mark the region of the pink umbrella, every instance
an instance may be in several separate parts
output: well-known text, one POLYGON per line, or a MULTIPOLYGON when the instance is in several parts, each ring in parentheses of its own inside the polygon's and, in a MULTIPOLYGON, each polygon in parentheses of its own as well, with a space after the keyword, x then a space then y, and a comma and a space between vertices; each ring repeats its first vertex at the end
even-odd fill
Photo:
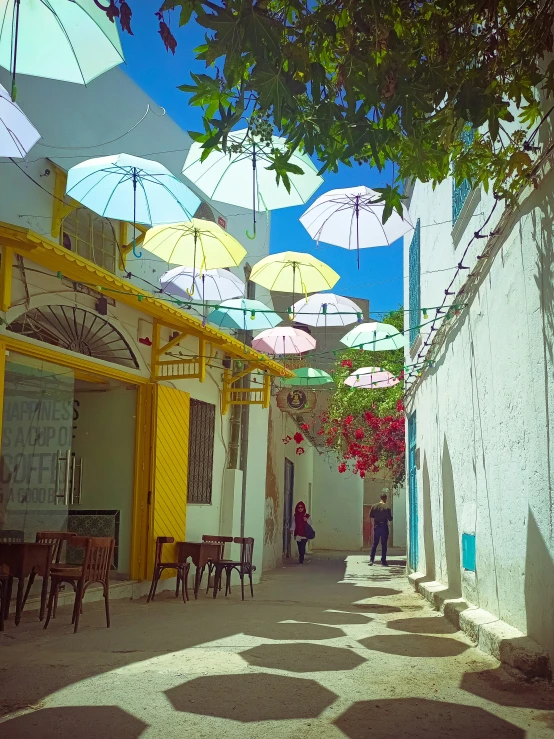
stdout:
POLYGON ((377 388, 392 387, 400 381, 389 372, 379 367, 365 367, 354 371, 349 377, 344 380, 344 384, 354 388, 373 389, 377 388))
POLYGON ((315 348, 316 344, 316 340, 310 336, 307 332, 290 327, 285 326, 262 331, 252 342, 252 347, 258 351, 270 355, 301 354, 315 348))

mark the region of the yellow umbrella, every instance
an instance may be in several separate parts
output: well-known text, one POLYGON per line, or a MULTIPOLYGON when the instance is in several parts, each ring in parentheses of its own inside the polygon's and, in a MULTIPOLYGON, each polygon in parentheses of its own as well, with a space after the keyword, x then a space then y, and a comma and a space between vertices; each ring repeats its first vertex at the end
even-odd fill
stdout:
POLYGON ((292 292, 294 299, 294 294, 300 292, 304 293, 315 292, 332 288, 339 279, 339 275, 330 267, 310 254, 289 251, 267 256, 259 261, 253 268, 249 279, 271 290, 282 292, 292 292))
POLYGON ((207 270, 234 266, 238 266, 247 253, 243 246, 233 237, 217 224, 206 220, 194 218, 186 222, 156 226, 147 231, 143 244, 144 248, 170 264, 200 269, 200 272, 207 270))

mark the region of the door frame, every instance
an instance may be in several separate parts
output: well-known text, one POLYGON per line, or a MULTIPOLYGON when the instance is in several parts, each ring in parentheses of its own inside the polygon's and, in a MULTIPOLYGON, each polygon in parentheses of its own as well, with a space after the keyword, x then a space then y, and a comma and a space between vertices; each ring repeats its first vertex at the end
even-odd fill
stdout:
POLYGON ((284 464, 284 496, 283 519, 283 535, 282 539, 283 549, 283 558, 291 558, 291 536, 290 529, 292 524, 293 516, 294 486, 294 462, 285 457, 284 464), (287 494, 288 486, 290 480, 290 487, 289 494, 287 494))

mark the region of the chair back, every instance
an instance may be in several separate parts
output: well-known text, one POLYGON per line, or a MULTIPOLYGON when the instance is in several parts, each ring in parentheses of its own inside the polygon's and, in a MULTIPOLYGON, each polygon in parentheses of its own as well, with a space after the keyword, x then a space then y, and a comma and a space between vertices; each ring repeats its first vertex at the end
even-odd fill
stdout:
POLYGON ((235 537, 234 542, 241 545, 241 565, 248 567, 252 565, 253 553, 254 541, 254 537, 235 537))
POLYGON ((48 544, 52 545, 52 564, 60 564, 61 555, 64 543, 69 541, 76 535, 70 532, 50 531, 43 531, 41 532, 37 532, 36 537, 36 543, 48 544))
POLYGON ((0 531, 0 542, 9 543, 20 543, 24 542, 24 531, 16 530, 5 529, 0 531))
POLYGON ((163 562, 162 557, 162 550, 164 544, 171 544, 175 541, 174 537, 170 536, 159 536, 156 540, 155 561, 155 565, 161 564, 163 562))
POLYGON ((109 577, 109 573, 113 559, 113 554, 116 540, 112 537, 82 537, 74 536, 71 541, 71 545, 77 547, 84 547, 85 551, 85 555, 82 570, 82 576, 84 583, 97 582, 107 582, 109 577))
POLYGON ((233 542, 233 536, 211 535, 202 535, 202 541, 208 543, 222 544, 221 556, 222 560, 225 556, 225 544, 233 542))

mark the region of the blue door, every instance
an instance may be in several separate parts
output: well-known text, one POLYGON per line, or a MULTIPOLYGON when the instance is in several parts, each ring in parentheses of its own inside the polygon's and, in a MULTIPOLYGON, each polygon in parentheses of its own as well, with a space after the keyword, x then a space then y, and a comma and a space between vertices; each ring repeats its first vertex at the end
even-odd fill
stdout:
POLYGON ((408 483, 409 505, 409 546, 408 561, 410 569, 413 571, 417 570, 418 562, 419 539, 418 538, 418 506, 417 483, 416 452, 416 414, 414 411, 408 420, 408 483))

